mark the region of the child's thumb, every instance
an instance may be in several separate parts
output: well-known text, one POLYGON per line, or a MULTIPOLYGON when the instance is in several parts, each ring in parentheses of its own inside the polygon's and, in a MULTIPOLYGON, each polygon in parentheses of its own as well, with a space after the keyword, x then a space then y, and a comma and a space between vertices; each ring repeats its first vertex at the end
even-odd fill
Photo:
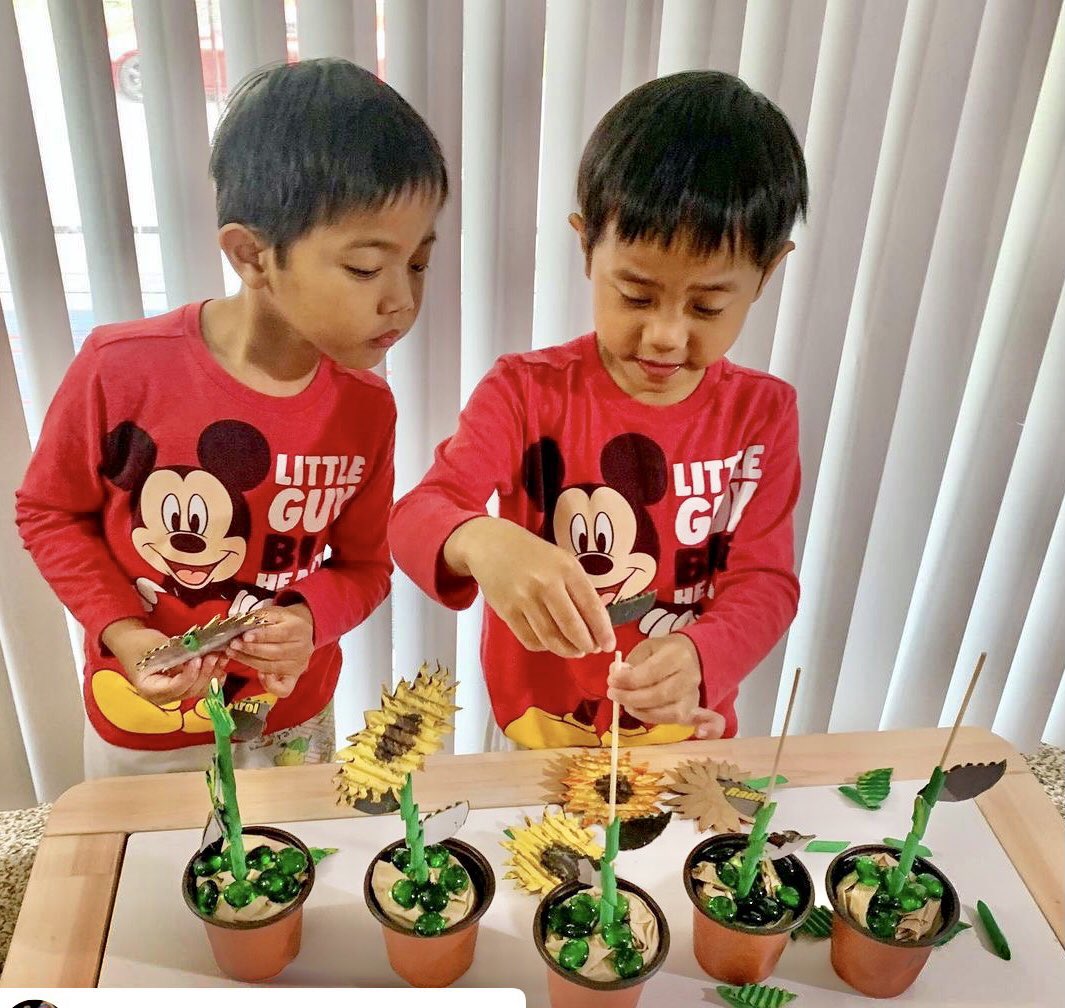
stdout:
POLYGON ((723 716, 715 711, 703 708, 697 708, 692 717, 692 724, 694 728, 694 734, 697 739, 717 739, 721 737, 725 728, 725 720, 723 716))

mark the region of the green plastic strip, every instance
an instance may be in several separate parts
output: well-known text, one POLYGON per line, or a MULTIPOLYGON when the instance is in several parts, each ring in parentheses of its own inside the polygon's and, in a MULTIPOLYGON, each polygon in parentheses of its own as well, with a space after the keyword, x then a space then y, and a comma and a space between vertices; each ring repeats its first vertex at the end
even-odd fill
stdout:
MULTIPOLYGON (((882 839, 885 845, 901 851, 904 846, 904 841, 900 839, 891 837, 886 837, 882 839)), ((918 845, 916 849, 916 856, 928 859, 933 858, 933 852, 928 848, 922 845, 918 845)))
MULTIPOLYGON (((769 786, 770 780, 769 776, 757 778, 748 780, 743 783, 752 790, 763 790, 769 786)), ((788 784, 788 779, 782 775, 778 775, 776 779, 776 785, 788 784)))

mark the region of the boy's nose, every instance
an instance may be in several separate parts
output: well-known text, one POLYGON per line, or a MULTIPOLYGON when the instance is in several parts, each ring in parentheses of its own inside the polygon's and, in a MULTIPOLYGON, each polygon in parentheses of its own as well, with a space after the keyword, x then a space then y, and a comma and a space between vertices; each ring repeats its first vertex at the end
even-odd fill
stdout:
POLYGON ((645 332, 645 342, 655 354, 664 355, 674 354, 687 345, 687 326, 683 319, 656 319, 650 323, 645 332))
POLYGON ((414 306, 414 294, 409 280, 396 280, 388 289, 380 305, 379 310, 382 315, 390 315, 412 310, 414 306))

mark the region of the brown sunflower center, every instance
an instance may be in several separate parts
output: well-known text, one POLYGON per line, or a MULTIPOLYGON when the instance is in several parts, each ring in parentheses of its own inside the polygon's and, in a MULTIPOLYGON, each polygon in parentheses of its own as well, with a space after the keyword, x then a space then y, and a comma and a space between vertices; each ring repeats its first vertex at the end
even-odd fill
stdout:
POLYGON ((580 854, 571 847, 556 844, 545 849, 540 856, 541 865, 547 873, 561 881, 567 881, 578 878, 580 854))
MULTIPOLYGON (((634 791, 627 777, 619 773, 617 780, 616 801, 618 805, 626 804, 633 796, 634 791)), ((609 803, 610 783, 610 775, 606 774, 596 779, 593 786, 596 792, 604 803, 609 803)))
POLYGON ((422 720, 422 716, 415 713, 398 715, 393 724, 389 726, 378 740, 375 749, 375 759, 387 763, 403 755, 412 749, 415 743, 422 720))

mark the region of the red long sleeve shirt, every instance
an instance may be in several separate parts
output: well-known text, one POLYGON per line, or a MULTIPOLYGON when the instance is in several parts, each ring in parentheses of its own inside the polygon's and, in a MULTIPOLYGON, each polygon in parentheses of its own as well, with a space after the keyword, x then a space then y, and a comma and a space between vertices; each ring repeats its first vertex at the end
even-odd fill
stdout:
MULTIPOLYGON (((602 366, 593 333, 563 346, 502 358, 470 397, 455 435, 441 444, 426 478, 394 507, 388 536, 396 563, 427 593, 455 610, 472 604, 478 586, 449 572, 442 558, 443 545, 455 527, 486 512, 486 501, 498 491, 500 515, 575 554, 606 603, 656 590, 656 606, 638 623, 617 629, 618 647, 627 653, 642 639, 678 631, 692 638, 702 663, 704 704, 725 715, 727 737, 737 732, 734 704, 740 682, 770 650, 794 618, 799 590, 793 567, 792 513, 800 488, 795 391, 783 381, 721 360, 708 368, 698 388, 685 401, 665 407, 642 404, 619 389, 602 366)), ((525 650, 496 613, 486 608, 481 657, 496 720, 512 740, 529 747, 607 744, 611 709, 605 695, 610 655, 592 655, 575 661, 525 650)), ((634 745, 690 738, 691 726, 644 725, 624 715, 621 743, 634 745)))
MULTIPOLYGON (((132 616, 171 636, 216 616, 301 597, 313 613, 315 652, 292 694, 273 705, 265 730, 274 731, 300 723, 323 709, 333 695, 342 662, 337 638, 367 617, 389 592, 391 568, 385 533, 393 489, 394 403, 386 384, 368 372, 346 370, 324 357, 308 387, 293 397, 273 397, 244 387, 215 361, 201 336, 199 303, 157 317, 96 329, 75 358, 47 414, 39 442, 17 497, 17 520, 24 543, 55 592, 86 630, 85 701, 90 722, 106 741, 126 748, 164 750, 210 741, 211 723, 193 701, 157 706, 134 692, 118 662, 102 646, 100 634, 112 622, 132 616)), ((244 667, 245 682, 235 697, 262 695, 257 675, 244 667)))

